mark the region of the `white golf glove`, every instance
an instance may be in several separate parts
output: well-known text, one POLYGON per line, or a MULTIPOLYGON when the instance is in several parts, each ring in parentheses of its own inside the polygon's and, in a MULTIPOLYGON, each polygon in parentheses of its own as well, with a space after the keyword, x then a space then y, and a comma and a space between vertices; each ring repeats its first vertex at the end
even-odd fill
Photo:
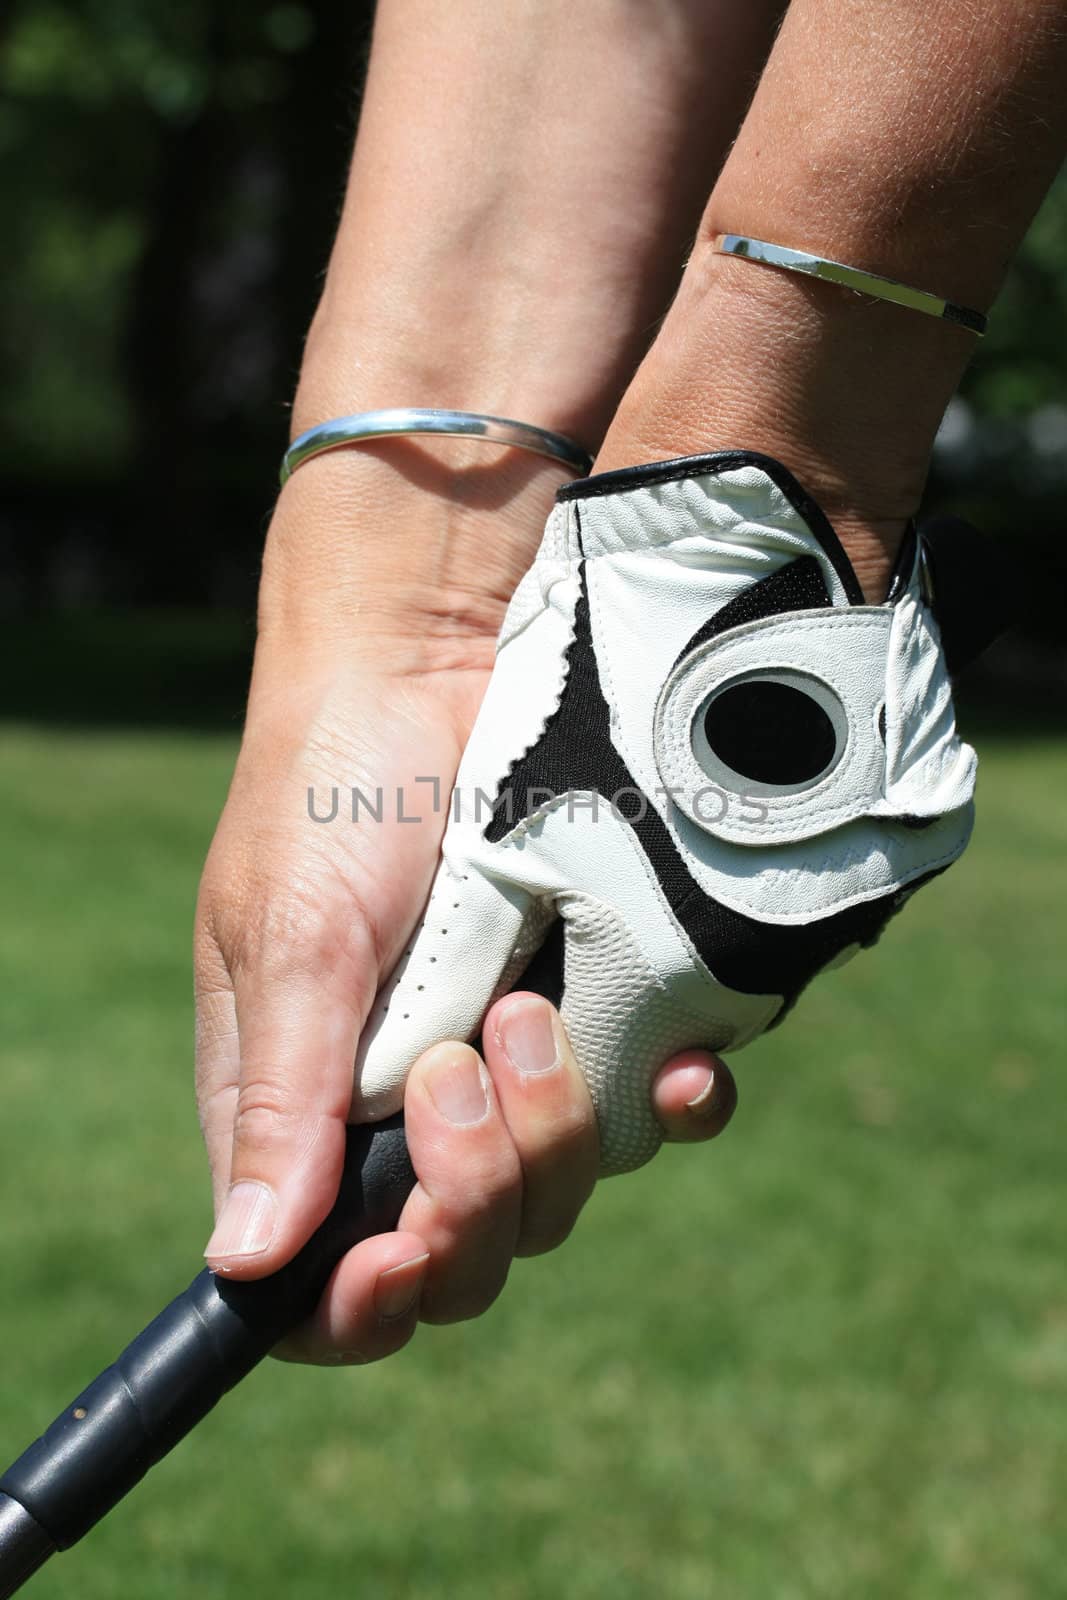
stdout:
POLYGON ((409 1066, 433 1042, 476 1036, 488 1004, 515 985, 557 919, 563 919, 563 1019, 597 1107, 604 1173, 633 1169, 653 1156, 662 1136, 650 1107, 650 1081, 666 1058, 685 1046, 735 1051, 772 1025, 816 973, 872 943, 903 900, 962 853, 971 829, 976 756, 957 736, 948 673, 930 604, 922 540, 908 535, 887 602, 869 606, 829 522, 780 464, 740 451, 654 464, 583 480, 561 490, 535 561, 515 592, 500 635, 496 667, 459 771, 437 879, 413 945, 381 992, 359 1049, 357 1108, 370 1121, 398 1109, 409 1066))

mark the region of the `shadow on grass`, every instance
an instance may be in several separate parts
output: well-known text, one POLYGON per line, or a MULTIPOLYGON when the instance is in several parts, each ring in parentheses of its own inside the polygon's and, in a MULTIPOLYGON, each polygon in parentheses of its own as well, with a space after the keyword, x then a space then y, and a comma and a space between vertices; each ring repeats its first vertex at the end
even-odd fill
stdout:
MULTIPOLYGON (((207 731, 239 731, 243 718, 254 638, 253 619, 231 612, 187 610, 133 610, 44 616, 6 621, 0 628, 0 718, 48 725, 176 728, 207 731)), ((997 642, 979 663, 968 670, 956 689, 959 719, 966 738, 1067 734, 1067 658, 1059 645, 1010 635, 997 642)))

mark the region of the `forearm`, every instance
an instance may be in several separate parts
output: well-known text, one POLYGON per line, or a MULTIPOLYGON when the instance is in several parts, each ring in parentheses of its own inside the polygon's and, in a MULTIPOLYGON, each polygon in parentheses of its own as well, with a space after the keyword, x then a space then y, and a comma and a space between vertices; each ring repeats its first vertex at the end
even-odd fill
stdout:
POLYGON ((432 404, 501 412, 574 434, 593 450, 676 285, 707 192, 744 112, 769 40, 777 6, 764 0, 739 8, 725 0, 685 0, 650 7, 595 0, 575 6, 564 0, 466 0, 461 9, 422 0, 381 0, 361 122, 339 233, 308 347, 294 419, 297 430, 320 420, 338 405, 432 404))
POLYGON ((630 426, 610 443, 604 464, 636 446, 652 457, 697 448, 745 446, 780 456, 798 473, 852 540, 875 588, 899 529, 918 503, 939 418, 976 344, 972 334, 908 310, 854 296, 846 290, 713 253, 712 240, 720 232, 742 233, 825 254, 985 310, 994 298, 1009 262, 1059 163, 1067 136, 1062 86, 1067 60, 1067 6, 1042 0, 944 0, 934 8, 905 0, 794 0, 741 133, 711 197, 681 293, 626 409, 630 426))
MULTIPOLYGON (((508 415, 569 434, 594 451, 621 394, 673 293, 707 193, 741 118, 773 31, 779 0, 756 0, 739 9, 728 0, 685 0, 654 6, 560 0, 466 0, 462 8, 420 0, 381 0, 347 197, 322 296, 307 345, 292 422, 294 434, 337 414, 395 405, 438 406, 508 415)), ((332 637, 395 636, 405 614, 458 644, 430 645, 434 660, 461 661, 468 640, 492 637, 511 591, 530 560, 564 470, 536 458, 464 441, 417 441, 347 450, 302 467, 284 490, 267 545, 261 614, 264 629, 310 652, 332 637), (400 614, 391 599, 402 586, 400 614)))

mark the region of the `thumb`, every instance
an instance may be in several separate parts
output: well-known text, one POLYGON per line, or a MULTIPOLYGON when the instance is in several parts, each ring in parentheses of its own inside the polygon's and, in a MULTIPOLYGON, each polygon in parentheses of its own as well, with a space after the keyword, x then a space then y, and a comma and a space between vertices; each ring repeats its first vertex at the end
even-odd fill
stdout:
POLYGON ((653 1109, 667 1139, 673 1142, 701 1142, 714 1138, 726 1128, 736 1108, 738 1096, 734 1076, 722 1060, 706 1050, 693 1049, 677 1053, 658 1072, 652 1087, 653 1109))
POLYGON ((251 1279, 271 1274, 293 1257, 324 1219, 336 1199, 342 1171, 359 1019, 354 1002, 337 998, 327 972, 314 979, 309 972, 243 976, 234 983, 240 1049, 240 1069, 233 1124, 230 1179, 205 1256, 213 1270, 251 1279))

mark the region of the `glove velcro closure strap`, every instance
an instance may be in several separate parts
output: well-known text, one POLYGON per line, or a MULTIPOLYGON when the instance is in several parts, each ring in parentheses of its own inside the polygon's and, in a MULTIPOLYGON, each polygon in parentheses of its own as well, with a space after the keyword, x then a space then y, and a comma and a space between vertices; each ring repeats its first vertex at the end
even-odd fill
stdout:
POLYGON ((658 773, 674 804, 703 830, 729 843, 759 847, 814 838, 866 815, 905 821, 936 816, 967 803, 973 791, 974 759, 956 737, 950 694, 936 635, 924 622, 921 609, 912 605, 805 611, 759 619, 711 639, 680 660, 666 680, 655 711, 654 745, 658 773), (897 664, 906 655, 908 672, 897 664))

